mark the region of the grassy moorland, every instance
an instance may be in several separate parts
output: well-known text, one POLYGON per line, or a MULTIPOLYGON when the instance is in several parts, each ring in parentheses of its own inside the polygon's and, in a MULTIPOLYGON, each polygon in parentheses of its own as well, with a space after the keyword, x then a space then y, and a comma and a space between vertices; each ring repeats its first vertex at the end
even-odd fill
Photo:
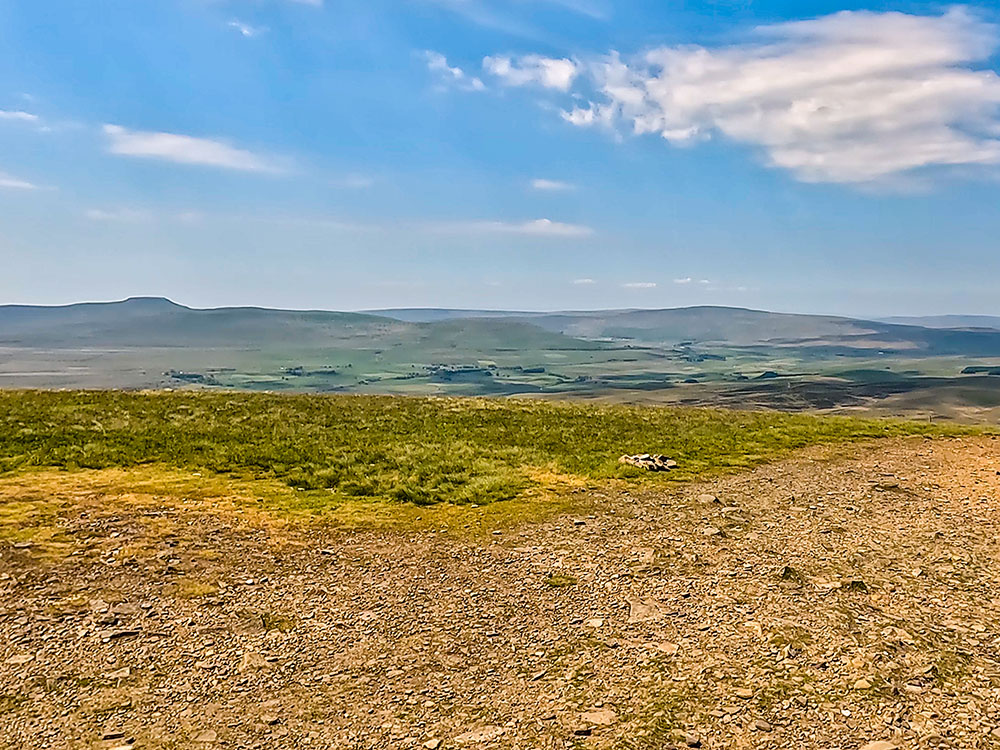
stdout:
POLYGON ((228 474, 247 479, 277 479, 297 488, 324 491, 329 499, 410 502, 422 505, 444 502, 481 504, 515 497, 541 482, 544 473, 598 480, 618 478, 657 482, 683 480, 754 465, 808 445, 906 435, 943 435, 969 432, 966 428, 899 421, 866 420, 777 413, 678 408, 650 408, 504 400, 407 398, 370 396, 298 396, 240 393, 161 393, 0 391, 0 473, 43 467, 71 469, 158 465, 228 474), (673 457, 681 467, 668 475, 653 475, 618 464, 621 453, 659 452, 673 457))

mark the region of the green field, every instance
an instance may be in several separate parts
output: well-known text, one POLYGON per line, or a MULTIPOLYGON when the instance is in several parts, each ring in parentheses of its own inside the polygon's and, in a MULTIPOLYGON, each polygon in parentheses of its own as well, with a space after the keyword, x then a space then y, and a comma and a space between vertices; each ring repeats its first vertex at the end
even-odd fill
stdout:
POLYGON ((952 435, 970 431, 956 426, 777 413, 508 400, 355 396, 280 395, 226 392, 163 393, 0 391, 0 472, 15 472, 35 467, 75 469, 155 465, 228 474, 250 479, 278 479, 306 492, 315 508, 348 500, 436 503, 485 503, 513 498, 544 482, 540 477, 556 475, 594 481, 613 479, 653 482, 684 480, 757 464, 807 445, 905 435, 952 435), (641 452, 664 453, 679 462, 679 469, 668 474, 652 474, 618 464, 620 454, 641 452))

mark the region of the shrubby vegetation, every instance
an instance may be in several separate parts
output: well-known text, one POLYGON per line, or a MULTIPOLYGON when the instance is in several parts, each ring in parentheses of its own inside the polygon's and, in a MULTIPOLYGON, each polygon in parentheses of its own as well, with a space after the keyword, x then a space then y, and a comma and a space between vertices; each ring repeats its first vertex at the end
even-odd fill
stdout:
POLYGON ((439 502, 482 503, 512 498, 534 484, 539 471, 570 474, 594 480, 618 477, 667 482, 752 465, 809 444, 903 435, 959 433, 964 428, 895 421, 864 420, 779 413, 595 405, 514 400, 406 398, 381 396, 297 396, 244 393, 165 393, 0 391, 0 471, 8 472, 29 467, 100 468, 160 463, 181 468, 281 479, 295 487, 332 490, 338 496, 430 504, 439 502), (680 463, 678 471, 653 475, 618 464, 620 454, 641 452, 664 453, 680 463))

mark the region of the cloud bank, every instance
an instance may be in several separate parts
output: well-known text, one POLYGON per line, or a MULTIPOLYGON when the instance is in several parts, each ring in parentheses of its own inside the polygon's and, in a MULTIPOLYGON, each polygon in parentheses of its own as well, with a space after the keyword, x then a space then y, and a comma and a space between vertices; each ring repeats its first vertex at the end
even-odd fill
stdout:
POLYGON ((615 52, 587 68, 596 93, 591 102, 562 113, 565 121, 577 126, 630 126, 635 135, 657 134, 673 145, 690 144, 718 136, 760 148, 771 166, 791 171, 798 179, 810 182, 861 183, 883 180, 921 167, 1000 165, 1000 77, 992 69, 973 67, 986 62, 997 48, 997 28, 958 6, 938 16, 921 16, 892 12, 842 12, 810 20, 758 27, 750 41, 732 46, 711 48, 699 46, 660 47, 628 61, 615 52))

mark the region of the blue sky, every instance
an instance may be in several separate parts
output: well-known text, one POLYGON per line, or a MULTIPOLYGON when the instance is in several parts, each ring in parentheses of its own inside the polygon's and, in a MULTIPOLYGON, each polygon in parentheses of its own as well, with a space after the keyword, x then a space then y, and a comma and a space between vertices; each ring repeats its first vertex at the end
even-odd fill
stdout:
POLYGON ((554 309, 725 304, 778 310, 866 315, 961 312, 999 314, 1000 154, 999 16, 993 3, 969 4, 607 0, 53 0, 43 3, 0 0, 0 302, 55 303, 160 294, 196 307, 235 304, 331 309, 418 306, 554 309))

